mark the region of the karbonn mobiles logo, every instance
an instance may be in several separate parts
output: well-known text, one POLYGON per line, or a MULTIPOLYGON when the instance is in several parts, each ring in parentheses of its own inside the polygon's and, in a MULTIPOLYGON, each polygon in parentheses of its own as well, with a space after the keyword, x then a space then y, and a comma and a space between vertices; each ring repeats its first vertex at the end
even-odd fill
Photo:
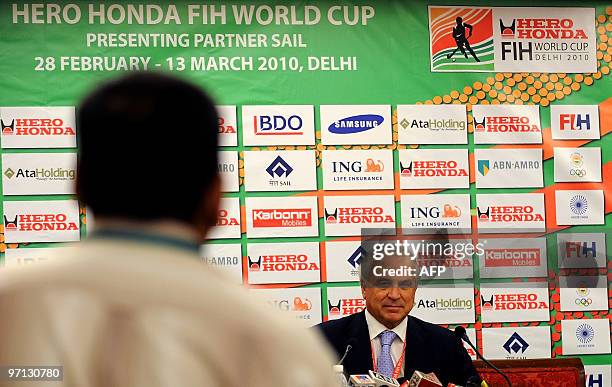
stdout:
POLYGON ((448 161, 444 160, 438 161, 412 161, 405 165, 400 162, 400 168, 401 176, 408 177, 451 177, 468 176, 468 171, 464 168, 460 168, 457 162, 453 160, 448 161))
POLYGON ((515 331, 510 337, 504 344, 503 347, 507 353, 512 354, 524 353, 529 346, 525 339, 524 339, 515 331))
POLYGON ((277 156, 273 161, 266 169, 266 171, 272 178, 279 177, 287 177, 293 172, 293 168, 280 156, 277 156))
POLYGON ((16 215, 12 218, 8 218, 4 214, 4 223, 6 231, 69 231, 78 230, 78 225, 74 222, 68 221, 67 215, 59 213, 60 214, 38 214, 16 215))
POLYGON ((477 206, 478 217, 481 222, 543 222, 544 220, 543 215, 539 213, 535 213, 533 206, 491 206, 482 208, 477 206))
POLYGON ((326 223, 331 224, 358 224, 381 223, 396 223, 391 215, 385 213, 383 207, 339 207, 332 210, 325 209, 325 215, 326 223))
POLYGON ((328 299, 328 314, 331 316, 349 315, 361 312, 365 309, 365 300, 361 298, 354 298, 352 299, 340 299, 335 305, 328 299))
POLYGON ((502 38, 511 39, 589 39, 583 29, 575 28, 573 20, 566 18, 561 19, 547 18, 523 18, 513 19, 512 22, 504 22, 500 17, 499 22, 499 26, 502 38))
POLYGON ((218 130, 219 134, 234 134, 236 133, 236 129, 234 126, 230 125, 226 125, 226 121, 225 117, 219 116, 218 121, 218 130))
POLYGON ((308 227, 312 226, 312 210, 308 208, 300 208, 296 209, 256 209, 252 211, 253 227, 259 228, 260 227, 308 227))
POLYGON ((218 216, 216 226, 238 226, 239 224, 238 220, 234 217, 230 216, 227 210, 222 209, 218 211, 218 216))
POLYGON ((542 256, 540 248, 492 248, 488 249, 485 249, 484 258, 485 256, 485 266, 490 267, 535 267, 540 265, 542 256))
POLYGON ((565 253, 567 258, 595 258, 597 255, 597 243, 594 241, 574 241, 570 242, 565 242, 565 253))
POLYGON ((7 135, 37 136, 44 135, 70 135, 74 136, 75 132, 73 128, 64 125, 64 121, 59 118, 46 119, 18 118, 12 120, 10 124, 6 124, 3 120, 0 120, 2 128, 2 134, 7 135))
POLYGON ((249 265, 249 271, 261 272, 279 272, 302 271, 317 271, 321 269, 318 264, 314 262, 309 262, 308 256, 304 254, 288 254, 282 255, 265 255, 259 256, 257 260, 252 260, 250 256, 248 257, 249 265))
POLYGON ((380 126, 385 121, 383 116, 372 114, 366 114, 362 115, 357 115, 344 118, 333 122, 328 128, 329 132, 336 134, 351 134, 358 133, 370 130, 380 126))
POLYGON ((539 300, 538 295, 533 293, 526 294, 524 293, 518 293, 516 294, 499 294, 491 295, 490 299, 486 299, 481 294, 481 305, 484 310, 490 311, 492 310, 497 311, 520 310, 534 310, 547 309, 549 308, 546 302, 539 300))
POLYGON ((474 128, 476 132, 499 133, 526 133, 533 132, 540 133, 540 128, 535 124, 531 123, 529 117, 523 116, 483 116, 481 120, 477 120, 474 116, 474 128))
POLYGON ((591 130, 591 125, 590 114, 570 114, 559 114, 559 127, 560 131, 569 130, 573 131, 580 130, 591 130))
POLYGON ((301 130, 303 126, 303 119, 298 115, 255 115, 253 117, 254 131, 255 135, 303 135, 304 132, 301 130))
POLYGON ((584 160, 582 155, 578 152, 573 152, 570 156, 570 161, 569 159, 570 165, 569 172, 570 176, 582 177, 586 177, 587 173, 586 169, 582 168, 584 164, 584 160))

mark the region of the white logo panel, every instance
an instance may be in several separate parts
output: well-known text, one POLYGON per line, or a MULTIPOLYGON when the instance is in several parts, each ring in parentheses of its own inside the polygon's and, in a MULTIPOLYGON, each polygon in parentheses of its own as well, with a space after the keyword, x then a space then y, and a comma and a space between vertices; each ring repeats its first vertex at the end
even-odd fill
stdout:
POLYGON ((216 106, 217 111, 219 118, 218 128, 219 130, 219 146, 238 146, 237 137, 237 121, 236 106, 223 105, 221 106, 216 106))
POLYGON ((554 150, 554 182, 602 182, 601 169, 601 149, 597 147, 565 148, 560 148, 556 147, 554 150))
POLYGON ((542 135, 539 114, 539 106, 535 105, 473 105, 474 132, 474 138, 475 144, 542 144, 542 135))
POLYGON ((467 144, 467 124, 466 105, 397 105, 398 134, 398 144, 467 144))
POLYGON ((217 223, 215 227, 213 227, 207 236, 210 239, 241 238, 241 223, 239 198, 221 198, 219 207, 217 223))
POLYGON ((475 323, 474 288, 445 288, 419 287, 416 291, 414 306, 410 314, 415 317, 436 324, 475 323))
POLYGON ((326 263, 326 272, 327 282, 338 282, 359 281, 359 266, 365 252, 361 245, 360 241, 329 241, 324 244, 326 263))
POLYGON ((607 264, 606 249, 606 234, 602 233, 557 233, 558 259, 559 268, 605 268, 607 264))
POLYGON ((384 189, 394 189, 393 155, 392 150, 323 150, 322 155, 323 189, 328 190, 361 190, 384 189))
POLYGON ((218 154, 218 170, 221 180, 221 192, 239 192, 239 177, 238 152, 234 151, 220 151, 218 154))
POLYGON ((243 145, 248 146, 279 145, 314 145, 315 141, 314 110, 314 105, 271 105, 267 106, 242 106, 243 145))
POLYGON ((556 105, 551 105, 550 111, 551 117, 551 122, 552 138, 556 140, 596 139, 600 139, 599 116, 598 105, 556 105))
POLYGON ((469 188, 469 174, 468 149, 407 149, 399 151, 400 171, 400 189, 449 188, 469 188))
POLYGON ((76 153, 53 153, 35 154, 28 153, 24 154, 2 154, 2 183, 4 195, 40 195, 63 194, 75 194, 75 188, 77 157, 76 153))
POLYGON ((608 310, 608 295, 607 278, 604 276, 559 276, 560 298, 560 311, 589 311, 608 310))
POLYGON ((523 232, 541 232, 545 230, 545 218, 544 195, 540 193, 529 193, 525 194, 478 194, 476 199, 477 201, 477 216, 479 233, 512 232, 520 233, 523 232))
POLYGON ((392 140, 391 109, 389 105, 320 105, 321 129, 321 142, 325 145, 349 145, 372 144, 391 144, 392 140))
POLYGON ((550 327, 546 326, 540 327, 518 327, 482 328, 483 349, 483 357, 491 359, 542 359, 551 357, 551 338, 550 327))
POLYGON ((604 195, 603 190, 555 190, 556 210, 556 219, 557 225, 600 225, 604 224, 604 195))
POLYGON ((63 200, 59 201, 4 201, 4 217, 5 239, 6 243, 37 242, 71 242, 80 240, 80 229, 79 206, 77 200, 63 200))
POLYGON ((242 250, 240 244, 207 244, 201 246, 200 252, 200 256, 203 262, 218 269, 228 275, 235 284, 243 284, 242 271, 242 250))
POLYGON ((578 319, 574 320, 561 320, 562 338, 562 347, 563 355, 600 354, 608 354, 611 352, 610 339, 610 321, 607 319, 578 319))
POLYGON ((321 305, 321 292, 320 288, 288 288, 284 289, 250 289, 250 291, 262 298, 273 308, 282 312, 287 313, 293 316, 305 326, 310 327, 322 322, 321 305))
POLYGON ((481 287, 481 318, 483 323, 502 322, 549 321, 549 297, 547 288, 509 288, 501 284, 492 284, 491 287, 481 287))
POLYGON ((542 149, 475 149, 474 154, 475 162, 476 188, 508 188, 543 187, 542 160, 542 149))
POLYGON ((76 147, 75 107, 0 107, 0 112, 2 148, 72 148, 76 147))
POLYGON ((466 194, 437 194, 433 195, 401 195, 402 228, 408 230, 407 233, 424 233, 443 228, 447 229, 450 234, 457 233, 469 233, 471 229, 470 202, 470 196, 466 194))
POLYGON ((328 320, 332 320, 337 319, 357 313, 358 313, 364 310, 366 306, 365 299, 363 299, 360 287, 356 286, 352 287, 328 287, 327 292, 327 310, 328 320))
POLYGON ((395 204, 393 195, 372 195, 370 196, 329 196, 324 198, 325 208, 325 234, 328 236, 361 236, 363 228, 395 228, 395 204))
POLYGON ((263 198, 257 197, 246 198, 246 209, 247 237, 251 238, 280 237, 299 237, 318 236, 318 210, 316 197, 267 197, 263 198))
POLYGON ((317 189, 315 150, 301 150, 299 151, 245 151, 244 156, 245 178, 244 183, 246 191, 292 191, 313 190, 317 189))
POLYGON ((492 238, 484 239, 480 238, 479 242, 483 243, 483 254, 479 254, 480 278, 522 278, 547 277, 547 261, 546 238, 492 238))
POLYGON ((247 246, 248 253, 247 257, 248 271, 248 284, 300 283, 307 283, 320 282, 320 267, 319 246, 318 242, 304 242, 300 243, 252 243, 247 246))

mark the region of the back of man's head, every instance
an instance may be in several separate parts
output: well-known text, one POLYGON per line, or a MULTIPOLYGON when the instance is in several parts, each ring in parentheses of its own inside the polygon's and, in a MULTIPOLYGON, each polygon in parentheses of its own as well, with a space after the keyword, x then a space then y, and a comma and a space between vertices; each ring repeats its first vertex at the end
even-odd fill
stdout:
POLYGON ((78 109, 77 120, 79 136, 79 160, 77 186, 78 198, 92 209, 97 217, 120 218, 139 221, 162 220, 176 220, 198 226, 202 223, 202 215, 209 218, 216 216, 216 208, 211 211, 201 208, 207 204, 204 199, 208 194, 216 196, 218 187, 217 159, 218 118, 213 101, 200 89, 184 81, 160 74, 148 73, 135 73, 105 84, 95 90, 86 98, 78 109))

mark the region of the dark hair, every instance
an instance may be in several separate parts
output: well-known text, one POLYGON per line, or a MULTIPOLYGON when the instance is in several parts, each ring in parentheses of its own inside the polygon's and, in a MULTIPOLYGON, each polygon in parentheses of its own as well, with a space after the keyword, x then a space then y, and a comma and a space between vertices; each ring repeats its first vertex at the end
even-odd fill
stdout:
POLYGON ((82 103, 77 112, 77 128, 79 139, 79 157, 77 181, 78 198, 92 209, 95 215, 144 220, 168 218, 192 223, 202 201, 217 176, 217 156, 218 118, 213 101, 199 88, 187 82, 165 75, 154 73, 134 73, 105 84, 93 91, 82 103))

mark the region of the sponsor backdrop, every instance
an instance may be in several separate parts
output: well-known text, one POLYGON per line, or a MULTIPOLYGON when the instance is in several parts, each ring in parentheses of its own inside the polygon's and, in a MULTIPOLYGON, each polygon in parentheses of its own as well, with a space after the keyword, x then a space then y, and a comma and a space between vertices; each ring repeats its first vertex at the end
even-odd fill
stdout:
MULTIPOLYGON (((610 143, 612 126, 611 69, 612 7, 599 1, 572 2, 566 1, 464 1, 460 7, 437 1, 337 2, 223 2, 193 4, 189 2, 58 2, 43 5, 18 1, 0 4, 0 74, 0 102, 3 219, 0 264, 20 265, 38 262, 67 243, 87 236, 86 210, 75 199, 73 188, 77 156, 75 108, 80 98, 98 82, 129 70, 163 70, 206 86, 219 102, 220 162, 224 194, 217 226, 201 253, 204 262, 221 267, 231 281, 251 287, 275 308, 293 314, 307 326, 363 310, 365 306, 357 280, 362 252, 358 240, 362 227, 405 227, 409 232, 444 227, 460 242, 470 236, 454 235, 481 230, 485 249, 439 260, 449 270, 442 276, 418 289, 413 315, 451 328, 462 323, 486 354, 493 358, 541 358, 580 355, 588 366, 590 386, 610 385, 610 263, 605 245, 611 221, 608 184, 612 179, 610 143), (506 238, 494 238, 498 232, 514 233, 506 238)), ((181 129, 167 122, 169 136, 180 136, 181 129)), ((123 171, 108 171, 107 184, 114 184, 112 175, 123 171)))

